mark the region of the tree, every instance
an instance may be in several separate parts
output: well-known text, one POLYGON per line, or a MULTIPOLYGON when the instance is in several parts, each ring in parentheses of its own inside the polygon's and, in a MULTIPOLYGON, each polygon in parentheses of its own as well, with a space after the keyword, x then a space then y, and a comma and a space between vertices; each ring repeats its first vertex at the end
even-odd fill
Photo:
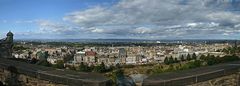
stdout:
POLYGON ((32 58, 30 62, 31 64, 35 64, 39 61, 35 58, 32 58))
POLYGON ((86 65, 82 62, 81 63, 79 67, 79 71, 84 72, 91 72, 93 70, 91 68, 86 65))
POLYGON ((206 57, 206 56, 202 54, 200 57, 200 60, 204 60, 206 57))
POLYGON ((187 61, 190 61, 191 59, 191 57, 189 53, 188 53, 187 57, 187 61))
POLYGON ((169 59, 169 64, 171 64, 175 62, 173 57, 171 56, 169 59))
POLYGON ((169 64, 169 60, 167 56, 166 58, 165 56, 164 63, 168 65, 169 64))
POLYGON ((210 55, 207 59, 208 60, 206 60, 208 65, 212 65, 217 64, 218 61, 217 60, 214 55, 210 55))
POLYGON ((168 72, 173 71, 174 71, 174 67, 173 64, 170 64, 166 71, 168 72))
POLYGON ((31 58, 31 54, 34 52, 29 51, 28 54, 28 58, 31 58))
POLYGON ((235 55, 229 56, 230 55, 225 56, 220 59, 222 63, 223 62, 227 62, 234 61, 239 61, 240 60, 239 57, 234 54, 235 55))
POLYGON ((178 63, 179 62, 177 58, 174 58, 174 63, 178 63))
POLYGON ((195 60, 197 59, 197 57, 195 53, 192 54, 192 59, 195 60))
POLYGON ((46 60, 42 60, 36 63, 38 65, 49 67, 52 65, 46 60))
POLYGON ((116 76, 119 77, 123 77, 124 75, 124 73, 122 69, 118 69, 115 73, 116 76))
POLYGON ((62 60, 58 60, 60 61, 56 61, 58 62, 54 65, 53 66, 54 68, 58 68, 61 69, 66 68, 64 66, 64 62, 62 60))
POLYGON ((221 51, 228 54, 229 53, 227 49, 225 48, 221 51))
POLYGON ((46 50, 43 54, 45 59, 47 59, 49 56, 48 50, 47 52, 46 50))
POLYGON ((112 74, 110 78, 111 78, 113 82, 113 86, 117 86, 117 79, 120 78, 124 78, 124 73, 122 69, 120 68, 112 72, 112 74))
POLYGON ((183 55, 181 55, 180 59, 182 60, 180 61, 185 61, 185 59, 183 55))
POLYGON ((201 66, 202 62, 199 60, 195 60, 192 62, 187 63, 189 69, 190 68, 191 69, 192 68, 196 68, 201 66))
POLYGON ((97 72, 101 73, 106 72, 105 64, 102 62, 102 63, 94 68, 94 71, 97 72))

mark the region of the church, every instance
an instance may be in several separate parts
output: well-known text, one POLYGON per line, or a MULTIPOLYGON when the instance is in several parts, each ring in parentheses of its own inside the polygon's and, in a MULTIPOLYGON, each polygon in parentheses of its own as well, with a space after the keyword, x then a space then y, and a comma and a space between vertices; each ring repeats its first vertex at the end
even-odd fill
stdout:
POLYGON ((14 34, 10 31, 9 31, 6 36, 8 37, 5 38, 0 40, 0 58, 12 58, 13 56, 12 57, 13 47, 13 38, 14 34))

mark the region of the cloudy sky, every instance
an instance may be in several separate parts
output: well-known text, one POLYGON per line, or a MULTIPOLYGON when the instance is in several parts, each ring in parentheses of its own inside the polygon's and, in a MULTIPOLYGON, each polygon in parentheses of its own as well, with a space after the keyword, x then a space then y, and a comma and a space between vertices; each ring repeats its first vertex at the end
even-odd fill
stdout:
POLYGON ((89 39, 131 39, 240 39, 240 0, 0 0, 0 37, 3 38, 8 31, 12 31, 17 39, 89 39))

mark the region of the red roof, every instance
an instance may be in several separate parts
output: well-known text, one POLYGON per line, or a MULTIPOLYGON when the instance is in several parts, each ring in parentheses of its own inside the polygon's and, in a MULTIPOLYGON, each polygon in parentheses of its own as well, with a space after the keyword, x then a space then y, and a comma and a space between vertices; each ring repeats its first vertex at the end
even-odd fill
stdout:
POLYGON ((85 54, 87 56, 96 56, 96 52, 90 51, 86 51, 85 54))

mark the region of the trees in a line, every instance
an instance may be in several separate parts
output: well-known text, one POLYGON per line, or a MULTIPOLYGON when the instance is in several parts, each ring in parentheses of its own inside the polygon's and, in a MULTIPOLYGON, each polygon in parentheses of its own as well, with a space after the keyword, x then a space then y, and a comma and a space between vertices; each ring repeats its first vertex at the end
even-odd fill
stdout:
POLYGON ((164 62, 166 65, 173 64, 174 63, 178 63, 179 62, 177 58, 173 58, 172 56, 168 57, 165 57, 164 62))
POLYGON ((185 61, 185 59, 183 55, 181 55, 180 59, 182 60, 180 61, 185 61))
POLYGON ((187 61, 193 60, 192 59, 189 53, 187 55, 187 61))
POLYGON ((64 61, 60 60, 55 63, 57 64, 51 65, 55 68, 62 69, 66 68, 64 66, 64 61))
POLYGON ((197 57, 195 53, 192 54, 192 59, 195 60, 197 59, 197 57))

